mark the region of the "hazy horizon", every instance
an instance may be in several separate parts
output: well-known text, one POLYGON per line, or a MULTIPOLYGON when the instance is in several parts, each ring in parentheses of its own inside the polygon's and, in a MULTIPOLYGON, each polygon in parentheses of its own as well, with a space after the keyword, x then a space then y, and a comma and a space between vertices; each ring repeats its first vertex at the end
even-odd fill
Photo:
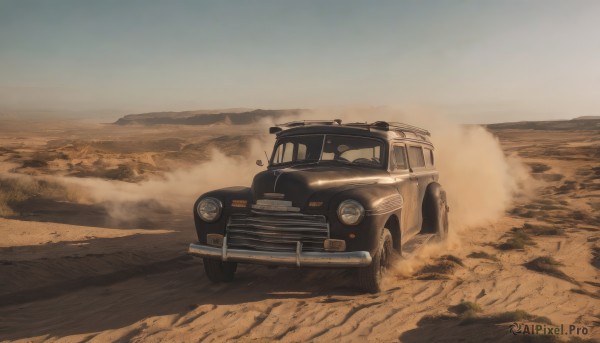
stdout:
POLYGON ((0 114, 22 115, 36 113, 81 118, 115 118, 132 113, 230 108, 283 109, 287 108, 376 107, 417 108, 454 117, 460 122, 477 123, 528 120, 563 119, 600 114, 600 98, 595 95, 600 87, 599 1, 504 1, 500 2, 448 1, 302 2, 260 1, 251 2, 127 1, 82 2, 59 0, 50 2, 0 0, 0 114))

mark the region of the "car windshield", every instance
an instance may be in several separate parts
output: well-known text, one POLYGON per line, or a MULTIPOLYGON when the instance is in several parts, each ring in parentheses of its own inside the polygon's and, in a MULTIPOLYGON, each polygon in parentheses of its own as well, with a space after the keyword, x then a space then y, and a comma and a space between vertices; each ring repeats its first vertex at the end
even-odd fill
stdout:
POLYGON ((382 167, 382 162, 383 144, 380 140, 370 138, 353 136, 333 135, 328 134, 326 135, 307 135, 286 137, 277 141, 271 160, 271 165, 274 166, 284 164, 327 162, 361 165, 376 167, 382 167))

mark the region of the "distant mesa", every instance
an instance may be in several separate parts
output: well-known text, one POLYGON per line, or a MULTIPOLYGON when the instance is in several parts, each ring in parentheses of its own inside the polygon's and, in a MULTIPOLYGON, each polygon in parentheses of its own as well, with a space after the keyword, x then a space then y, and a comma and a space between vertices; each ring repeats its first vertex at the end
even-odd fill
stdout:
POLYGON ((574 120, 600 120, 600 116, 581 116, 579 117, 572 119, 574 120))
POLYGON ((530 121, 514 122, 491 124, 485 126, 493 130, 508 130, 512 129, 517 130, 541 130, 556 131, 589 130, 600 131, 600 116, 585 116, 567 120, 541 121, 530 121))
POLYGON ((254 110, 240 109, 227 109, 227 110, 168 112, 157 112, 138 114, 129 114, 117 120, 114 124, 121 125, 129 125, 133 124, 144 125, 213 125, 218 124, 239 125, 255 123, 263 119, 268 118, 276 120, 285 116, 297 116, 306 110, 298 109, 272 110, 266 110, 258 109, 254 110))

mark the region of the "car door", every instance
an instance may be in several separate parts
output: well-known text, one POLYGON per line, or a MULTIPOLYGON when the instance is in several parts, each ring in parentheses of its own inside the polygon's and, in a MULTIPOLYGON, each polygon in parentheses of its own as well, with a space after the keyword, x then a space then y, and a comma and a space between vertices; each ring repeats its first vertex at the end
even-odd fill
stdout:
POLYGON ((407 146, 409 166, 410 168, 410 179, 415 193, 413 199, 416 208, 411 219, 410 229, 412 234, 416 234, 420 231, 423 219, 421 206, 427 186, 431 177, 430 173, 426 166, 423 149, 419 144, 408 144, 407 146))
POLYGON ((414 218, 418 209, 418 205, 415 200, 418 195, 418 184, 417 180, 411 177, 405 144, 393 143, 390 156, 390 173, 394 178, 397 189, 403 199, 403 204, 400 221, 403 241, 408 241, 415 233, 414 224, 414 218))

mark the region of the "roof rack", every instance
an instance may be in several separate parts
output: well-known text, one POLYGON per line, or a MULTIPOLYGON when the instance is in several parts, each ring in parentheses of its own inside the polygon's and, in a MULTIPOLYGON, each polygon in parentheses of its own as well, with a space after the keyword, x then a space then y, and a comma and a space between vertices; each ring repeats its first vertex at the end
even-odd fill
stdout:
POLYGON ((342 122, 341 119, 336 119, 332 120, 312 120, 294 121, 281 124, 277 124, 273 127, 271 127, 269 131, 271 134, 279 132, 283 130, 283 127, 289 128, 302 126, 315 125, 341 125, 342 122))
MULTIPOLYGON (((374 129, 388 131, 408 131, 413 132, 416 134, 430 136, 430 132, 424 129, 414 126, 396 122, 377 121, 370 124, 366 122, 362 123, 357 122, 353 123, 344 124, 344 126, 357 127, 367 129, 374 129)), ((283 128, 290 128, 302 126, 319 125, 336 125, 341 126, 343 122, 339 119, 332 120, 312 120, 296 121, 280 124, 276 124, 276 126, 270 128, 269 132, 272 134, 283 131, 283 128)))
POLYGON ((388 131, 410 131, 422 135, 431 136, 429 131, 418 127, 406 124, 395 122, 377 121, 373 123, 354 123, 344 124, 347 126, 353 126, 367 128, 372 129, 370 128, 388 131))
POLYGON ((420 134, 428 136, 432 136, 428 130, 424 129, 411 125, 402 123, 394 122, 376 122, 373 124, 376 124, 386 126, 389 131, 390 129, 394 130, 411 131, 420 134))

